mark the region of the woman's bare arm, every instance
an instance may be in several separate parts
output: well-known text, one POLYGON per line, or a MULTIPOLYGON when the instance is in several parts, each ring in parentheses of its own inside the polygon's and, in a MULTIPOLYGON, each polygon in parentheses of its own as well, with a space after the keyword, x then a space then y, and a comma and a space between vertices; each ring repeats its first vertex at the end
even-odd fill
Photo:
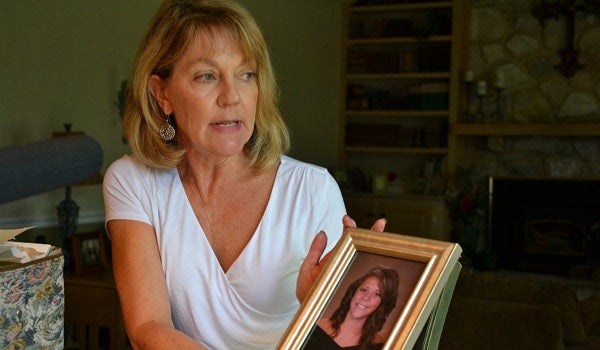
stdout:
POLYGON ((131 343, 134 349, 206 349, 192 339, 174 328, 171 317, 171 312, 166 283, 161 264, 156 238, 152 227, 141 222, 126 220, 116 220, 108 222, 107 226, 111 237, 113 268, 116 285, 123 313, 125 326, 131 343))

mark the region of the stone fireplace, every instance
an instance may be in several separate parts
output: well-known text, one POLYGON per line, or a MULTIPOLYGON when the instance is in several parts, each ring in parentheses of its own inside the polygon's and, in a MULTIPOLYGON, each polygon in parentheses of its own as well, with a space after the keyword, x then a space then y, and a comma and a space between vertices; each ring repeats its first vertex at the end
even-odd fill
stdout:
POLYGON ((491 249, 498 256, 498 268, 526 272, 539 273, 581 278, 587 278, 595 267, 600 266, 600 180, 511 177, 495 177, 490 179, 490 206, 489 226, 491 249))
MULTIPOLYGON (((492 176, 494 188, 490 197, 489 220, 485 233, 481 250, 493 250, 491 261, 498 255, 498 267, 502 269, 576 277, 583 277, 600 264, 600 243, 598 223, 600 219, 600 138, 597 131, 583 134, 539 133, 519 134, 501 133, 472 137, 465 142, 465 153, 460 157, 459 168, 471 171, 475 184, 485 183, 488 176, 492 176)), ((547 20, 542 25, 534 10, 541 0, 513 0, 499 1, 473 0, 471 4, 469 56, 469 64, 464 68, 474 72, 475 81, 484 80, 493 88, 495 78, 500 71, 507 84, 500 94, 493 91, 480 100, 471 89, 470 110, 475 110, 481 106, 486 115, 501 109, 503 117, 498 123, 529 126, 548 126, 581 124, 597 126, 600 122, 600 57, 600 15, 586 11, 577 11, 575 18, 575 45, 579 51, 578 60, 585 67, 570 77, 564 76, 556 67, 561 58, 560 51, 566 44, 566 19, 563 15, 547 20)))

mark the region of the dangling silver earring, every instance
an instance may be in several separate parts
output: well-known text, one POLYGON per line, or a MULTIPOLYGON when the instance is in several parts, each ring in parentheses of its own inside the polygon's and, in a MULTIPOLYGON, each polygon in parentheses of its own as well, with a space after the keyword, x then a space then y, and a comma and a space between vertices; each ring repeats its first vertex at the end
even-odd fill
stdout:
POLYGON ((171 141, 175 136, 176 132, 170 121, 171 115, 166 114, 165 117, 166 120, 164 125, 160 128, 160 132, 159 132, 162 139, 166 142, 171 141))

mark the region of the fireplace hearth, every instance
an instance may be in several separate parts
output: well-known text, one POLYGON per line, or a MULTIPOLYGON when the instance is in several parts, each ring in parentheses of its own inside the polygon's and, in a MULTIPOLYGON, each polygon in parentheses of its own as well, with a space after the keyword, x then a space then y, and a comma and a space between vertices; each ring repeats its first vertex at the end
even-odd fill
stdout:
POLYGON ((593 269, 600 266, 600 179, 551 179, 492 177, 490 181, 490 209, 489 226, 491 249, 498 258, 498 267, 502 269, 583 278, 589 277, 593 269))

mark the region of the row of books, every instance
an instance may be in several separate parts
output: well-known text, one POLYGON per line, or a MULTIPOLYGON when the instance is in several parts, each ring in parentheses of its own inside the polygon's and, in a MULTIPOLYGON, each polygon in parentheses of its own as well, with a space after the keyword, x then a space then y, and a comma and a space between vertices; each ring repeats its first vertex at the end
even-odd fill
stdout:
POLYGON ((380 50, 360 50, 354 49, 349 51, 347 57, 347 65, 346 69, 348 74, 379 74, 392 73, 415 72, 445 72, 449 70, 449 61, 450 49, 449 45, 437 45, 418 48, 403 48, 380 50))

